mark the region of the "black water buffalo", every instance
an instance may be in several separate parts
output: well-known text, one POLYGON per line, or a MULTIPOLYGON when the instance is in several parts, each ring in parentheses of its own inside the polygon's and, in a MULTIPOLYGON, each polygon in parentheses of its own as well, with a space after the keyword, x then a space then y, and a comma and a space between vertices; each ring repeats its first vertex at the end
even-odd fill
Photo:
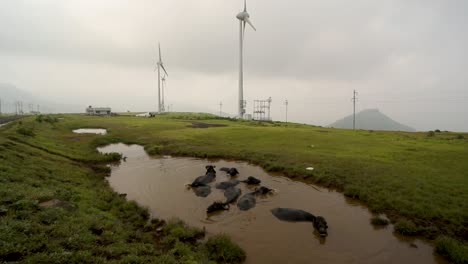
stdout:
POLYGON ((205 165, 206 171, 207 169, 206 174, 210 173, 214 173, 216 174, 215 168, 217 167, 212 165, 207 165, 206 167, 205 165))
POLYGON ((246 194, 240 198, 237 204, 238 208, 241 210, 245 211, 255 207, 256 203, 255 192, 246 194))
POLYGON ((216 178, 216 174, 212 172, 208 172, 206 175, 200 176, 195 179, 190 186, 193 187, 203 186, 206 185, 211 182, 216 178))
POLYGON ((229 204, 220 202, 215 202, 207 208, 207 213, 210 213, 223 210, 229 210, 229 204))
POLYGON ((238 170, 235 168, 231 168, 223 167, 219 170, 224 171, 232 177, 233 177, 239 174, 238 170))
POLYGON ((239 188, 235 187, 230 187, 225 190, 224 195, 226 197, 226 201, 225 203, 227 204, 235 202, 241 194, 241 190, 239 188))
POLYGON ((211 187, 208 185, 200 185, 202 186, 194 187, 193 189, 196 195, 196 196, 201 197, 207 197, 211 192, 211 187))
POLYGON ((321 216, 316 216, 314 223, 313 222, 315 229, 321 234, 319 235, 323 236, 323 237, 328 235, 328 231, 327 233, 328 226, 326 220, 321 216))
POLYGON ((239 184, 241 182, 237 180, 228 180, 230 181, 221 182, 216 184, 216 188, 219 189, 229 189, 227 188, 233 187, 239 184))
POLYGON ((255 189, 254 193, 257 194, 265 195, 266 194, 274 192, 274 190, 263 186, 262 186, 258 188, 255 188, 255 189))
POLYGON ((249 176, 247 179, 247 180, 240 181, 243 182, 249 185, 253 185, 260 184, 261 182, 260 180, 252 176, 249 176))
POLYGON ((284 221, 297 222, 303 222, 305 221, 312 222, 315 228, 321 236, 327 236, 327 230, 328 226, 326 220, 321 216, 315 216, 305 211, 297 209, 285 208, 276 208, 271 210, 272 214, 279 219, 284 221))

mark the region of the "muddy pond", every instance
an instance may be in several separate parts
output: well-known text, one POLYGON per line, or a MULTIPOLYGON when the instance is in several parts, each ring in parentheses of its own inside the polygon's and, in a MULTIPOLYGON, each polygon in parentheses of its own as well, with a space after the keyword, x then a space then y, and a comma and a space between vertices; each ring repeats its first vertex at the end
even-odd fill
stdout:
MULTIPOLYGON (((285 177, 270 175, 259 167, 242 162, 224 161, 210 161, 201 159, 168 157, 160 158, 149 157, 141 146, 135 145, 114 144, 98 149, 102 153, 115 152, 121 153, 128 158, 119 165, 113 165, 109 183, 117 193, 126 193, 129 200, 134 200, 143 206, 148 208, 153 217, 168 219, 175 217, 180 218, 190 225, 205 228, 208 236, 219 233, 226 233, 247 252, 247 263, 446 263, 433 253, 433 248, 427 243, 417 239, 403 239, 394 235, 392 225, 385 228, 375 228, 370 223, 371 215, 366 207, 345 197, 341 194, 327 189, 291 180, 285 177), (231 179, 225 172, 219 171, 220 167, 236 167, 240 173, 236 178, 242 180, 250 176, 254 176, 262 181, 261 185, 276 189, 275 194, 257 198, 257 206, 247 211, 240 211, 234 203, 229 210, 207 215, 206 210, 214 201, 225 201, 222 190, 215 189, 215 183, 231 179), (273 216, 270 210, 277 207, 286 207, 302 209, 316 215, 324 216, 328 223, 328 236, 324 239, 318 236, 310 222, 297 223, 283 222, 273 216), (207 164, 216 165, 217 174, 216 182, 211 183, 212 193, 206 198, 199 197, 185 186, 199 176, 205 174, 207 164)), ((254 188, 241 183, 242 194, 252 192, 254 188)))

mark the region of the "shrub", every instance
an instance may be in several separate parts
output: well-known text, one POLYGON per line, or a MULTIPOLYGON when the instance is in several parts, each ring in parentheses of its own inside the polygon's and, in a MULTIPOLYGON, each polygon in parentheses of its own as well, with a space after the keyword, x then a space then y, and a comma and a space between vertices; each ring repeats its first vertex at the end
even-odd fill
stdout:
POLYGON ((404 220, 397 222, 395 225, 395 231, 403 235, 411 236, 415 236, 420 234, 422 230, 413 222, 409 220, 404 220))
POLYGON ((43 123, 41 122, 51 123, 49 124, 54 124, 54 123, 58 122, 58 118, 55 117, 50 115, 45 115, 47 116, 42 115, 38 115, 36 118, 36 122, 43 123))
POLYGON ((448 258, 455 263, 468 263, 468 246, 465 244, 449 237, 443 236, 439 236, 435 242, 436 246, 435 248, 436 252, 448 258))
POLYGON ((205 235, 205 231, 204 230, 192 227, 188 227, 186 224, 179 220, 172 220, 166 225, 165 225, 163 229, 165 234, 168 236, 168 241, 176 241, 178 240, 184 242, 194 242, 198 239, 203 237, 205 235))
POLYGON ((28 128, 22 127, 18 129, 17 128, 17 133, 22 135, 27 136, 34 137, 35 135, 35 134, 31 128, 28 128))
POLYGON ((244 261, 246 257, 245 251, 236 244, 231 241, 227 235, 217 235, 212 237, 207 241, 205 245, 208 251, 209 257, 217 262, 226 263, 239 263, 244 261))
POLYGON ((385 226, 389 224, 389 220, 379 217, 373 217, 371 220, 371 224, 379 226, 385 226))
POLYGON ((436 129, 435 131, 436 133, 440 133, 442 132, 438 129, 436 129))
POLYGON ((358 199, 360 195, 360 191, 359 191, 358 187, 352 186, 346 186, 344 191, 344 195, 348 197, 358 199))
POLYGON ((464 139, 464 136, 462 134, 460 134, 456 136, 456 139, 462 139, 460 140, 464 139))
POLYGON ((157 155, 162 154, 163 147, 159 145, 152 145, 150 146, 149 146, 145 148, 146 152, 150 155, 157 155))
POLYGON ((434 137, 435 136, 435 132, 433 131, 429 131, 428 133, 427 131, 427 136, 430 137, 434 137))

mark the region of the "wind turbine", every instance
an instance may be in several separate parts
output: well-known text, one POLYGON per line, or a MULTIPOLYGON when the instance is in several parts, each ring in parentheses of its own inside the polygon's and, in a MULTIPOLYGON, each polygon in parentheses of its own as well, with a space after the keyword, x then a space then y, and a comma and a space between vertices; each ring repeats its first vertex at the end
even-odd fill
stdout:
POLYGON ((159 61, 157 62, 158 80, 158 113, 160 113, 165 110, 163 110, 163 106, 161 103, 161 73, 160 69, 162 68, 167 77, 168 75, 166 69, 165 69, 162 61, 161 52, 160 43, 158 43, 159 53, 159 61))
POLYGON ((243 116, 245 112, 245 106, 243 96, 243 44, 245 32, 246 23, 248 23, 256 32, 256 28, 255 28, 250 20, 250 16, 247 11, 247 9, 246 0, 244 0, 244 11, 241 12, 236 16, 240 23, 240 58, 239 63, 240 61, 239 72, 239 100, 238 104, 239 108, 238 113, 239 118, 243 118, 243 116))
POLYGON ((162 111, 164 112, 166 111, 165 106, 165 94, 164 90, 166 85, 166 75, 163 75, 161 79, 162 82, 161 87, 162 98, 161 107, 162 111))

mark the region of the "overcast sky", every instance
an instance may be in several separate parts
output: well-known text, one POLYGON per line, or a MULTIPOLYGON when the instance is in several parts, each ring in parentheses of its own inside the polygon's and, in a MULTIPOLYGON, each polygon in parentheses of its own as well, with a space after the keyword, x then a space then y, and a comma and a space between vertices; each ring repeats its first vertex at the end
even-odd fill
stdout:
MULTIPOLYGON (((289 120, 304 123, 327 125, 351 113, 353 88, 359 92, 358 110, 377 108, 395 120, 420 130, 439 129, 459 131, 468 131, 468 1, 464 0, 287 0, 250 0, 247 7, 257 31, 247 28, 245 37, 244 90, 248 113, 252 112, 253 100, 273 97, 272 115, 275 120, 285 120, 285 99, 289 101, 289 120)), ((82 105, 110 106, 119 111, 157 110, 157 78, 154 71, 157 53, 157 42, 161 42, 164 63, 169 73, 166 101, 177 111, 219 111, 219 103, 223 102, 223 112, 236 113, 238 89, 238 52, 239 38, 237 14, 243 7, 243 0, 22 0, 0 0, 0 82, 13 84, 19 88, 46 97, 51 100, 82 105)))

